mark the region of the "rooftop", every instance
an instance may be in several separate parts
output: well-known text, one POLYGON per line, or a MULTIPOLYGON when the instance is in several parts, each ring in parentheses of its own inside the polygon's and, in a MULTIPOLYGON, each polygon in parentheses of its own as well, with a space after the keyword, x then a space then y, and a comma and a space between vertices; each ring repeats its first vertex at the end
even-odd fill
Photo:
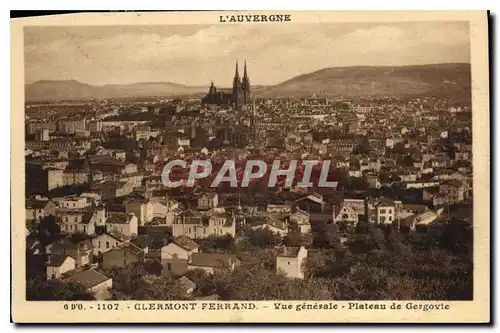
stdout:
POLYGON ((88 289, 98 285, 112 278, 92 269, 88 270, 84 271, 75 275, 71 276, 66 279, 67 282, 79 283, 83 285, 84 287, 88 289))

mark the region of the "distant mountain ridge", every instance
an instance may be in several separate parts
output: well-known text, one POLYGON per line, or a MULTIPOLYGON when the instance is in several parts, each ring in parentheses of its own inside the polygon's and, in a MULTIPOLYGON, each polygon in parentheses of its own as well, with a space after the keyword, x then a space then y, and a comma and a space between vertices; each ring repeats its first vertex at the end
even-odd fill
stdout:
MULTIPOLYGON (((470 97, 471 91, 471 81, 470 64, 458 63, 454 64, 444 64, 401 66, 365 66, 324 68, 317 71, 297 76, 276 85, 252 87, 252 95, 270 98, 305 97, 314 94, 318 96, 417 96, 421 95, 470 97)), ((148 82, 120 85, 111 84, 99 86, 86 84, 75 80, 57 81, 43 80, 25 86, 26 101, 63 100, 77 100, 146 97, 163 97, 186 96, 190 95, 201 96, 208 91, 208 87, 197 87, 167 82, 148 82)))
POLYGON ((121 85, 111 84, 99 86, 86 84, 75 80, 65 80, 57 81, 43 80, 25 86, 25 96, 27 101, 64 100, 81 100, 102 99, 121 98, 144 97, 165 97, 200 93, 205 91, 209 88, 203 87, 192 87, 174 83, 166 82, 150 82, 127 84, 121 85))

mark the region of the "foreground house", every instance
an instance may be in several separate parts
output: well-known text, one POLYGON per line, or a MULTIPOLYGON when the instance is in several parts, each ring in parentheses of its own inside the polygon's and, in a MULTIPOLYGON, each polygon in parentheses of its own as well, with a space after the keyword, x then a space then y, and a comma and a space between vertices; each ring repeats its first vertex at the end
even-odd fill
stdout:
POLYGON ((92 261, 92 244, 90 240, 86 239, 76 240, 68 238, 64 238, 46 246, 46 253, 52 255, 64 255, 72 257, 75 261, 75 265, 77 268, 82 266, 89 265, 92 261))
POLYGON ((161 252, 161 260, 163 261, 169 259, 181 259, 188 260, 193 253, 198 253, 198 248, 199 248, 198 244, 189 238, 185 236, 179 236, 174 238, 172 242, 162 247, 161 252))
POLYGON ((95 298, 99 300, 109 299, 109 293, 107 292, 112 286, 112 279, 104 274, 93 269, 89 269, 78 273, 67 278, 63 281, 81 284, 89 292, 93 293, 95 298))
POLYGON ((112 249, 118 247, 122 245, 126 242, 130 240, 130 237, 121 234, 113 230, 112 231, 101 234, 92 239, 93 251, 93 255, 99 255, 111 250, 112 249))
POLYGON ((102 255, 102 267, 105 269, 116 268, 120 268, 125 267, 136 262, 140 262, 144 261, 145 254, 143 250, 131 243, 127 243, 123 245, 110 250, 106 252, 102 255))

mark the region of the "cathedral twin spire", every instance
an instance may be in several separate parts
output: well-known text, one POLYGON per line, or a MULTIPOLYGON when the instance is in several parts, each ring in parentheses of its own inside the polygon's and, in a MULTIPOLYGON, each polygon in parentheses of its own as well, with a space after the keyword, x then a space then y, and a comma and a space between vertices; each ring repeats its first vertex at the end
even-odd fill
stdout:
MULTIPOLYGON (((245 82, 248 82, 249 84, 249 80, 248 76, 247 71, 246 59, 244 65, 244 69, 243 82, 241 83, 245 84, 245 82)), ((234 76, 235 81, 240 79, 238 65, 238 61, 236 61, 235 74, 235 78, 234 76)))
POLYGON ((250 100, 250 83, 247 71, 247 66, 245 60, 243 80, 240 79, 238 65, 238 61, 236 61, 235 72, 233 83, 233 96, 235 103, 237 107, 243 104, 248 104, 250 100))

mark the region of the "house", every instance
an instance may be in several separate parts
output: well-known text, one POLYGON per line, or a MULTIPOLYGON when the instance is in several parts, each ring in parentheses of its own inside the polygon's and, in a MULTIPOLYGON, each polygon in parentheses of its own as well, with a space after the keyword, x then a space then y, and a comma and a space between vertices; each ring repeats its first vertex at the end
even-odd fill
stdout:
POLYGON ((308 234, 311 230, 310 215, 308 212, 301 210, 298 207, 297 210, 288 217, 290 223, 296 223, 300 232, 303 234, 308 234))
POLYGON ((122 213, 120 212, 118 213, 111 213, 108 217, 106 221, 106 231, 110 232, 114 230, 115 231, 125 236, 132 237, 138 234, 138 218, 133 214, 122 213))
POLYGON ((276 255, 276 272, 283 272, 287 277, 292 278, 304 279, 303 264, 304 260, 307 258, 308 254, 307 250, 303 246, 299 247, 291 247, 281 246, 276 255))
POLYGON ((75 210, 71 210, 65 209, 63 210, 58 210, 59 219, 60 219, 61 232, 69 234, 82 233, 87 235, 91 235, 95 234, 95 227, 96 223, 99 219, 98 213, 93 211, 75 210))
POLYGON ((335 205, 333 212, 333 222, 339 225, 344 225, 347 230, 352 231, 354 230, 359 220, 358 214, 354 208, 344 202, 340 205, 335 205))
POLYGON ((271 216, 257 224, 252 226, 251 229, 254 230, 262 230, 267 229, 273 232, 278 234, 282 237, 286 236, 288 233, 288 223, 285 221, 271 216))
POLYGON ((237 259, 235 255, 218 253, 193 253, 190 258, 188 262, 188 269, 191 270, 198 269, 202 269, 208 273, 213 274, 216 267, 221 265, 229 267, 232 271, 237 263, 237 259))
POLYGON ((323 212, 325 207, 326 203, 327 202, 323 201, 323 196, 317 193, 314 193, 299 199, 295 201, 296 206, 302 210, 304 211, 311 212, 323 212))
POLYGON ((130 240, 131 243, 142 250, 145 253, 143 254, 148 254, 150 246, 152 245, 152 240, 149 235, 145 234, 144 235, 140 235, 130 240))
POLYGON ((188 209, 177 217, 172 227, 173 237, 182 236, 186 236, 193 239, 200 238, 205 238, 211 235, 222 236, 228 234, 234 237, 236 232, 236 228, 235 217, 225 214, 214 214, 210 217, 202 215, 200 212, 188 209))
POLYGON ((417 227, 420 226, 427 226, 431 224, 438 218, 438 214, 432 211, 427 211, 425 212, 420 214, 415 217, 415 220, 414 220, 417 227))
POLYGON ((71 257, 75 259, 75 265, 77 268, 82 266, 89 265, 92 261, 92 244, 90 240, 73 237, 74 238, 64 238, 46 246, 45 250, 47 254, 54 255, 58 254, 61 255, 66 255, 71 257))
POLYGON ((396 209, 394 201, 388 198, 380 198, 374 206, 375 216, 375 224, 392 224, 395 219, 396 213, 396 209))
POLYGON ((127 214, 133 214, 137 217, 139 225, 143 226, 146 222, 147 223, 153 220, 154 214, 153 206, 149 199, 137 199, 125 202, 125 209, 127 214))
POLYGON ((75 259, 68 255, 62 254, 48 254, 48 261, 46 264, 46 275, 48 280, 53 279, 57 279, 61 277, 61 275, 72 270, 76 268, 76 263, 75 259))
POLYGON ((188 260, 193 253, 198 253, 199 249, 198 244, 189 238, 185 236, 179 236, 174 238, 172 242, 162 247, 161 252, 161 258, 162 262, 168 259, 181 259, 188 260))
POLYGON ((93 251, 93 255, 97 256, 102 254, 112 249, 120 246, 131 239, 129 237, 121 234, 112 229, 111 231, 103 233, 104 234, 99 235, 92 239, 93 251))
POLYGON ((145 256, 144 251, 140 248, 131 243, 126 243, 121 246, 115 248, 103 253, 102 258, 102 267, 105 269, 126 267, 126 266, 136 262, 142 262, 145 256))
POLYGON ((89 269, 78 273, 71 276, 63 280, 72 283, 77 283, 83 286, 88 292, 93 293, 95 298, 98 300, 105 300, 110 298, 108 290, 112 288, 113 284, 112 278, 109 277, 98 271, 93 269, 89 269))
POLYGON ((410 230, 415 230, 416 225, 415 218, 415 214, 405 211, 400 211, 396 216, 396 223, 395 221, 398 230, 399 230, 403 227, 407 227, 410 230))
POLYGON ((288 205, 282 205, 272 204, 268 204, 266 208, 266 212, 271 213, 291 213, 291 207, 288 205))
POLYGON ((365 204, 366 204, 364 199, 354 199, 346 198, 342 203, 348 206, 354 210, 358 216, 364 216, 365 214, 365 204))
POLYGON ((439 181, 427 180, 416 180, 418 181, 408 182, 404 182, 405 188, 406 189, 410 189, 414 188, 419 189, 424 188, 435 187, 440 185, 440 183, 439 181))
POLYGON ((378 189, 381 187, 381 183, 378 175, 376 174, 366 174, 365 177, 366 183, 367 183, 369 188, 374 189, 378 189))
POLYGON ((163 266, 162 274, 163 276, 174 277, 181 277, 183 276, 189 271, 188 266, 188 260, 186 259, 176 259, 172 258, 170 259, 166 259, 161 261, 162 266, 163 266))
POLYGON ((450 204, 454 204, 459 203, 465 200, 466 196, 466 187, 463 182, 461 182, 455 179, 453 179, 439 186, 439 194, 447 198, 447 202, 450 204))
POLYGON ((152 198, 151 203, 153 207, 153 218, 158 217, 164 219, 164 224, 170 226, 174 223, 176 216, 182 212, 179 202, 172 200, 167 200, 152 198))
POLYGON ((113 199, 111 198, 121 197, 129 194, 133 192, 134 187, 132 182, 110 180, 106 180, 96 185, 92 189, 92 191, 100 195, 102 200, 113 199))
POLYGON ((428 209, 429 208, 425 205, 413 204, 403 204, 402 211, 403 212, 405 212, 417 215, 426 212, 428 209))
POLYGON ((204 193, 200 196, 197 199, 197 206, 198 210, 206 210, 218 207, 218 195, 217 193, 207 192, 209 193, 204 193))
POLYGON ((87 207, 91 204, 90 203, 87 197, 83 197, 75 195, 72 195, 61 198, 58 202, 58 204, 60 208, 78 209, 82 209, 87 207))
POLYGON ((38 195, 27 200, 26 207, 26 220, 33 221, 39 221, 45 217, 55 215, 56 204, 47 198, 42 197, 38 195))

